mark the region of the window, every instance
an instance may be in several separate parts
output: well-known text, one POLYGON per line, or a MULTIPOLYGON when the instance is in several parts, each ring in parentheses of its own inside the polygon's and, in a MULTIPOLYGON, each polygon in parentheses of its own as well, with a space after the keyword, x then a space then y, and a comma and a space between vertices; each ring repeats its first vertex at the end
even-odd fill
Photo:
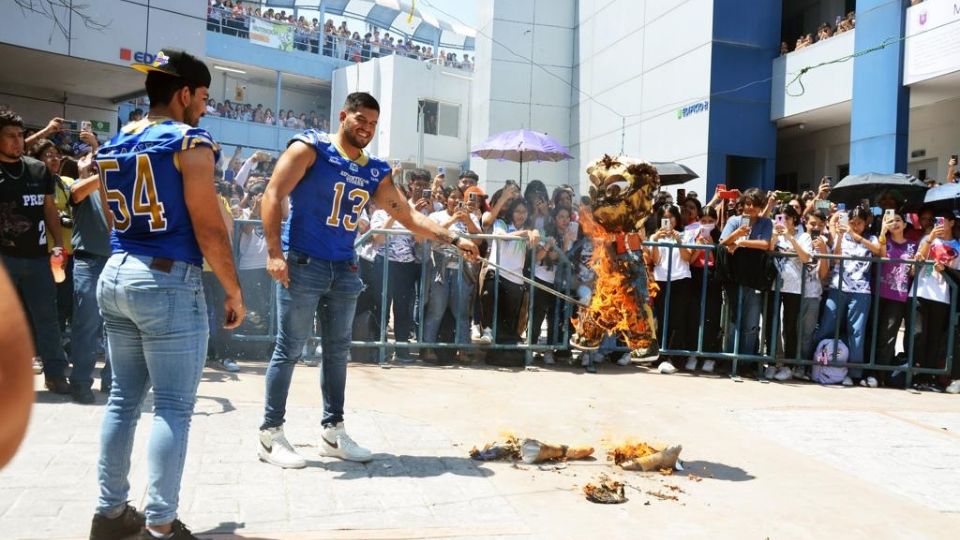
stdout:
POLYGON ((459 137, 459 125, 460 105, 443 103, 437 101, 424 99, 418 101, 418 106, 423 116, 423 130, 425 134, 453 137, 459 137))

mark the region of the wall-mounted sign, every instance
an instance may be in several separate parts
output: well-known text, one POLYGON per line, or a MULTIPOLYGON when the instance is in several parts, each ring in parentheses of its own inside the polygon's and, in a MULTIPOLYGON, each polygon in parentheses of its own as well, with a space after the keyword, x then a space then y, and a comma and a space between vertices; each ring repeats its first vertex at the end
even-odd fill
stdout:
POLYGON ((705 100, 700 102, 699 102, 677 109, 677 119, 683 119, 693 115, 708 111, 709 109, 709 100, 705 100))
POLYGON ((152 64, 156 56, 155 54, 143 51, 133 51, 128 48, 120 48, 119 56, 121 60, 145 64, 152 64))
POLYGON ((904 84, 910 84, 960 70, 960 34, 955 23, 960 23, 960 0, 928 0, 906 10, 906 27, 904 84))
POLYGON ((250 24, 249 35, 250 42, 255 44, 287 51, 293 50, 294 38, 294 26, 284 23, 276 23, 256 17, 249 17, 250 24))

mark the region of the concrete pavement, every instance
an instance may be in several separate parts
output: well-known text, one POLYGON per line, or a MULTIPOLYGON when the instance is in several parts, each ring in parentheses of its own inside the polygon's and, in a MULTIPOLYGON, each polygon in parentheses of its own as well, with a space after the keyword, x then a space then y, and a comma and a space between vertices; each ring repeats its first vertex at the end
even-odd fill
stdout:
MULTIPOLYGON (((256 460, 256 441, 262 406, 264 363, 243 361, 240 374, 206 369, 195 414, 181 500, 181 518, 194 530, 213 538, 274 539, 339 538, 738 538, 953 538, 960 529, 960 396, 789 383, 784 384, 736 383, 721 377, 655 374, 639 367, 602 366, 598 376, 563 368, 529 371, 466 367, 399 366, 387 370, 368 365, 350 365, 347 422, 350 435, 377 454, 370 464, 352 464, 317 456, 321 411, 317 368, 297 367, 288 410, 287 436, 310 462, 305 470, 279 470, 256 460), (596 445, 599 458, 556 469, 506 463, 478 463, 466 457, 470 447, 497 439, 505 431, 559 443, 596 445), (629 438, 682 444, 686 471, 669 476, 618 471, 605 461, 604 445, 629 438), (583 499, 581 487, 604 471, 626 482, 629 501, 623 505, 598 506, 583 499), (662 500, 650 492, 677 496, 678 500, 662 500)), ((80 406, 41 390, 27 438, 15 460, 0 473, 0 539, 64 539, 86 537, 96 497, 96 461, 102 406, 80 406)), ((148 401, 138 432, 131 477, 134 504, 142 508, 145 488, 146 439, 152 417, 148 401)))

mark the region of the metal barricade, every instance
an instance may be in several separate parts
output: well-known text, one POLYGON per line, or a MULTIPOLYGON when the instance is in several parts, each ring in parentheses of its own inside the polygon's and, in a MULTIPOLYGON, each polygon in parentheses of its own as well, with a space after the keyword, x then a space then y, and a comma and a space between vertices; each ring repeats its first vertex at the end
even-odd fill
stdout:
MULTIPOLYGON (((946 336, 946 357, 942 368, 917 367, 915 355, 915 329, 918 313, 919 272, 930 270, 933 262, 873 257, 851 257, 832 254, 817 254, 812 260, 825 259, 838 266, 838 282, 843 285, 844 261, 866 261, 871 263, 870 315, 868 320, 870 339, 864 341, 864 362, 836 362, 837 346, 845 320, 837 316, 830 338, 833 342, 833 357, 829 365, 856 368, 874 372, 904 371, 908 389, 915 375, 946 375, 952 372, 956 347, 958 286, 949 278, 949 327, 946 336), (906 329, 905 364, 878 364, 880 292, 879 282, 883 264, 909 265, 914 269, 907 314, 903 323, 906 329)), ((743 351, 744 293, 758 294, 741 285, 712 282, 717 266, 705 263, 698 291, 693 291, 700 304, 695 348, 669 348, 670 310, 674 303, 672 265, 668 264, 665 287, 657 293, 663 296, 662 326, 657 329, 660 355, 731 361, 731 376, 737 377, 742 363, 750 365, 773 364, 810 366, 818 364, 813 359, 803 357, 799 316, 796 325, 798 340, 792 357, 785 357, 780 350, 782 281, 778 274, 770 290, 760 291, 761 299, 755 351, 743 351), (724 287, 720 318, 720 350, 707 350, 705 332, 709 293, 709 287, 724 287)), ((377 312, 379 327, 376 339, 351 341, 351 348, 377 348, 379 364, 387 364, 389 352, 416 349, 455 349, 463 351, 523 351, 528 366, 536 352, 569 351, 570 319, 575 315, 573 303, 557 299, 547 318, 548 333, 557 337, 553 343, 532 343, 537 295, 532 285, 523 285, 528 298, 526 309, 527 322, 524 333, 515 328, 517 336, 524 335, 515 343, 499 343, 502 329, 500 280, 504 278, 498 265, 482 269, 493 279, 492 326, 493 343, 479 343, 460 334, 464 325, 458 325, 452 342, 424 342, 425 312, 430 295, 431 248, 443 249, 457 261, 457 288, 463 289, 466 268, 461 254, 448 246, 435 246, 424 240, 419 247, 420 272, 414 341, 388 339, 388 295, 391 263, 388 257, 382 257, 382 270, 377 276, 381 294, 377 312)), ((267 277, 271 291, 264 306, 249 305, 247 309, 267 317, 257 333, 242 328, 231 335, 233 340, 273 342, 277 333, 276 284, 267 277)), ((554 288, 565 294, 570 293, 574 266, 565 253, 559 250, 554 288)), ((643 246, 665 249, 669 258, 677 248, 703 251, 705 261, 716 260, 717 245, 648 242, 643 246)), ((355 245, 359 247, 377 236, 411 236, 408 230, 372 229, 357 238, 355 245)), ((477 241, 499 242, 502 246, 525 240, 515 236, 482 234, 466 236, 477 241)), ((234 255, 239 260, 242 230, 245 225, 260 226, 257 220, 235 220, 234 255)), ((813 271, 808 263, 802 263, 799 297, 804 298, 807 272, 813 271)), ((817 319, 819 324, 824 303, 830 289, 825 287, 818 302, 817 319)), ((525 256, 529 269, 536 266, 535 251, 527 246, 525 256)), ((795 253, 768 252, 769 257, 794 259, 795 253)), ((482 291, 478 280, 471 302, 481 301, 482 291)), ((608 349, 627 352, 627 346, 608 349)), ((692 298, 677 298, 678 302, 691 302, 692 298)), ((315 334, 310 339, 317 343, 322 337, 315 334)), ((824 332, 817 329, 810 338, 824 332)), ((503 250, 497 249, 498 259, 503 250)))

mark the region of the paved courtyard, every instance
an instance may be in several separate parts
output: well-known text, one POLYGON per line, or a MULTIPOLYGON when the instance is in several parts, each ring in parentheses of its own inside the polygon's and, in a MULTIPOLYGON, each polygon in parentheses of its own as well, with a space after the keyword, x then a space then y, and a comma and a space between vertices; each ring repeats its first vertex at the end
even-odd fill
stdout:
MULTIPOLYGON (((310 462, 306 469, 285 471, 260 463, 256 457, 257 428, 261 415, 264 363, 242 361, 238 375, 208 368, 200 388, 181 500, 182 519, 197 533, 215 539, 426 538, 955 538, 960 530, 960 396, 793 384, 735 383, 723 377, 654 374, 641 367, 603 366, 597 376, 570 369, 499 370, 480 367, 350 366, 347 425, 353 437, 376 452, 371 464, 352 464, 317 456, 320 413, 318 368, 297 367, 292 389, 286 434, 310 462), (560 443, 595 445, 598 459, 553 468, 469 460, 469 447, 498 439, 504 431, 560 443), (681 443, 686 471, 669 476, 618 471, 606 461, 604 446, 627 439, 681 443), (628 503, 598 506, 585 500, 580 488, 603 472, 625 481, 628 503)), ((97 491, 95 469, 103 399, 97 406, 81 406, 39 391, 28 436, 16 459, 0 473, 0 539, 85 539, 97 491)), ((139 427, 132 472, 133 503, 142 508, 144 497, 146 438, 152 418, 148 401, 139 427)))

